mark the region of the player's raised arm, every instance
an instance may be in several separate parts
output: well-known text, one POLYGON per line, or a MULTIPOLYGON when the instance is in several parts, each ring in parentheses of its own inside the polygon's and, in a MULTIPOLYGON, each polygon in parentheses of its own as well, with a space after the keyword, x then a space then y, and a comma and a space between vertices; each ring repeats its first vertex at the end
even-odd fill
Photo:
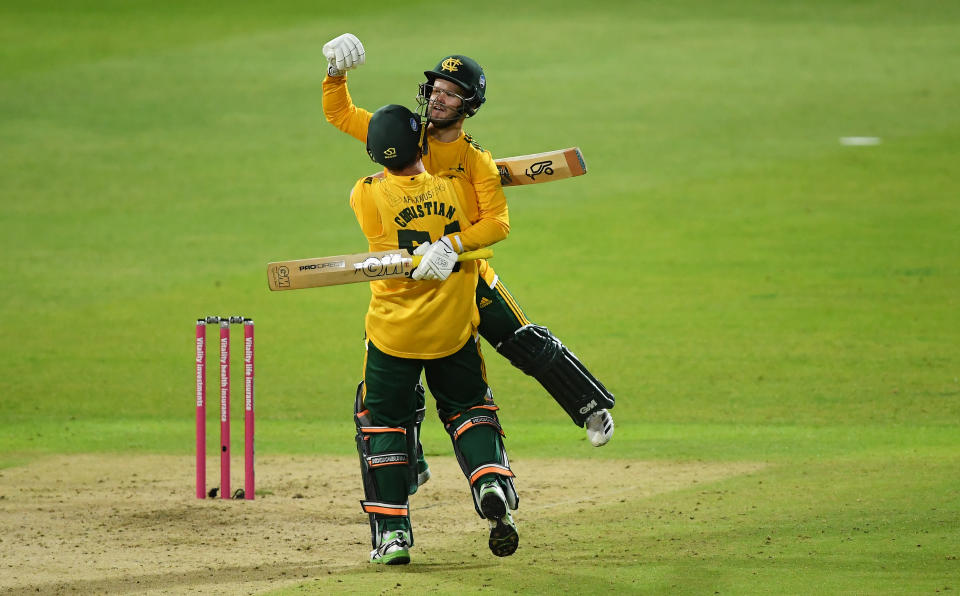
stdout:
POLYGON ((360 40, 350 33, 344 33, 323 45, 323 52, 327 62, 327 74, 323 82, 323 109, 326 119, 340 130, 365 143, 367 136, 367 131, 372 114, 368 111, 354 105, 347 89, 346 72, 365 63, 365 50, 360 40))

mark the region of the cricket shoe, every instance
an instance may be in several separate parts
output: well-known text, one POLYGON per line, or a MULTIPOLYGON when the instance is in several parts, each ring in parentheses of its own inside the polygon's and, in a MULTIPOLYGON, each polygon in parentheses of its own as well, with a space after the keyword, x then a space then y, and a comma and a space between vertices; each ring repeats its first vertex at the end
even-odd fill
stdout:
POLYGON ((388 531, 382 532, 380 546, 371 552, 370 558, 370 562, 374 563, 390 565, 397 565, 408 564, 410 561, 409 548, 410 546, 406 531, 402 530, 388 531))
POLYGON ((598 447, 602 446, 609 442, 613 435, 614 431, 614 424, 611 414, 605 409, 601 409, 590 415, 586 420, 585 425, 587 436, 593 446, 598 447))
POLYGON ((429 467, 421 452, 417 462, 417 481, 415 485, 409 487, 408 494, 411 495, 415 494, 419 488, 421 486, 431 479, 431 473, 429 467))
POLYGON ((490 532, 488 545, 493 554, 500 557, 510 556, 518 549, 519 537, 516 526, 508 509, 505 497, 502 489, 496 481, 490 481, 481 485, 479 492, 481 512, 488 521, 490 532))
POLYGON ((431 473, 428 465, 425 460, 418 461, 418 472, 417 479, 418 487, 426 483, 431 477, 431 473))

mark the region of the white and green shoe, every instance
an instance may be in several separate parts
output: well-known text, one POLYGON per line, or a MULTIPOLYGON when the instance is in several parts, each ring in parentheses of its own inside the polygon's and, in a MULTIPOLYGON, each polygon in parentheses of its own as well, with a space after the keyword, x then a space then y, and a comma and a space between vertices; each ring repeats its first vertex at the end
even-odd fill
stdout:
POLYGON ((380 544, 375 550, 371 551, 370 562, 391 565, 397 565, 408 564, 410 561, 409 549, 410 545, 406 531, 403 530, 383 531, 381 537, 380 544))
POLYGON ((502 489, 496 481, 483 483, 479 490, 480 506, 482 513, 489 523, 490 533, 488 544, 491 551, 494 555, 501 557, 510 556, 517 550, 519 542, 519 536, 516 525, 508 509, 505 497, 502 489))

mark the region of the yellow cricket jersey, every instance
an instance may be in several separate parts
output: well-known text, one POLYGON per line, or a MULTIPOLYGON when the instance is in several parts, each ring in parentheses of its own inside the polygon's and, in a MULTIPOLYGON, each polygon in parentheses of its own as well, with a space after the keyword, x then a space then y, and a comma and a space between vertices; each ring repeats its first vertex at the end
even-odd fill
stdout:
MULTIPOLYGON (((466 215, 471 225, 460 233, 458 239, 450 238, 453 246, 461 252, 489 246, 507 237, 509 230, 509 218, 506 198, 501 187, 499 173, 489 151, 485 151, 472 138, 462 132, 454 142, 443 143, 431 138, 428 144, 428 152, 423 158, 425 168, 431 174, 446 177, 452 176, 464 182, 461 186, 461 196, 466 215)), ((327 75, 323 82, 323 109, 327 120, 342 131, 365 143, 372 113, 354 105, 348 91, 346 82, 347 76, 333 77, 327 75)), ((479 261, 480 276, 490 285, 494 284, 495 274, 487 261, 479 261)))
MULTIPOLYGON (((397 279, 370 282, 372 295, 366 318, 366 335, 378 349, 390 355, 403 358, 434 359, 453 354, 463 346, 479 324, 479 314, 475 302, 475 290, 478 279, 476 262, 464 262, 445 281, 421 281, 397 279)), ((415 176, 397 176, 385 171, 385 178, 366 177, 358 181, 351 192, 350 204, 369 243, 370 252, 402 248, 412 249, 425 242, 431 242, 471 225, 459 194, 462 183, 454 177, 436 177, 425 172, 415 176)))

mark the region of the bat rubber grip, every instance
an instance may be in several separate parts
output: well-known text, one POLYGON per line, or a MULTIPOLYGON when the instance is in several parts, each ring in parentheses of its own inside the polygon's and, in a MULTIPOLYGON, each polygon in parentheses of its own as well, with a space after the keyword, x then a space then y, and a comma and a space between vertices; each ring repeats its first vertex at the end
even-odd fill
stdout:
MULTIPOLYGON (((465 252, 458 255, 457 261, 459 262, 475 260, 488 259, 493 257, 493 250, 489 248, 484 248, 465 252)), ((421 254, 412 256, 412 263, 414 267, 418 266, 422 258, 421 254)))

